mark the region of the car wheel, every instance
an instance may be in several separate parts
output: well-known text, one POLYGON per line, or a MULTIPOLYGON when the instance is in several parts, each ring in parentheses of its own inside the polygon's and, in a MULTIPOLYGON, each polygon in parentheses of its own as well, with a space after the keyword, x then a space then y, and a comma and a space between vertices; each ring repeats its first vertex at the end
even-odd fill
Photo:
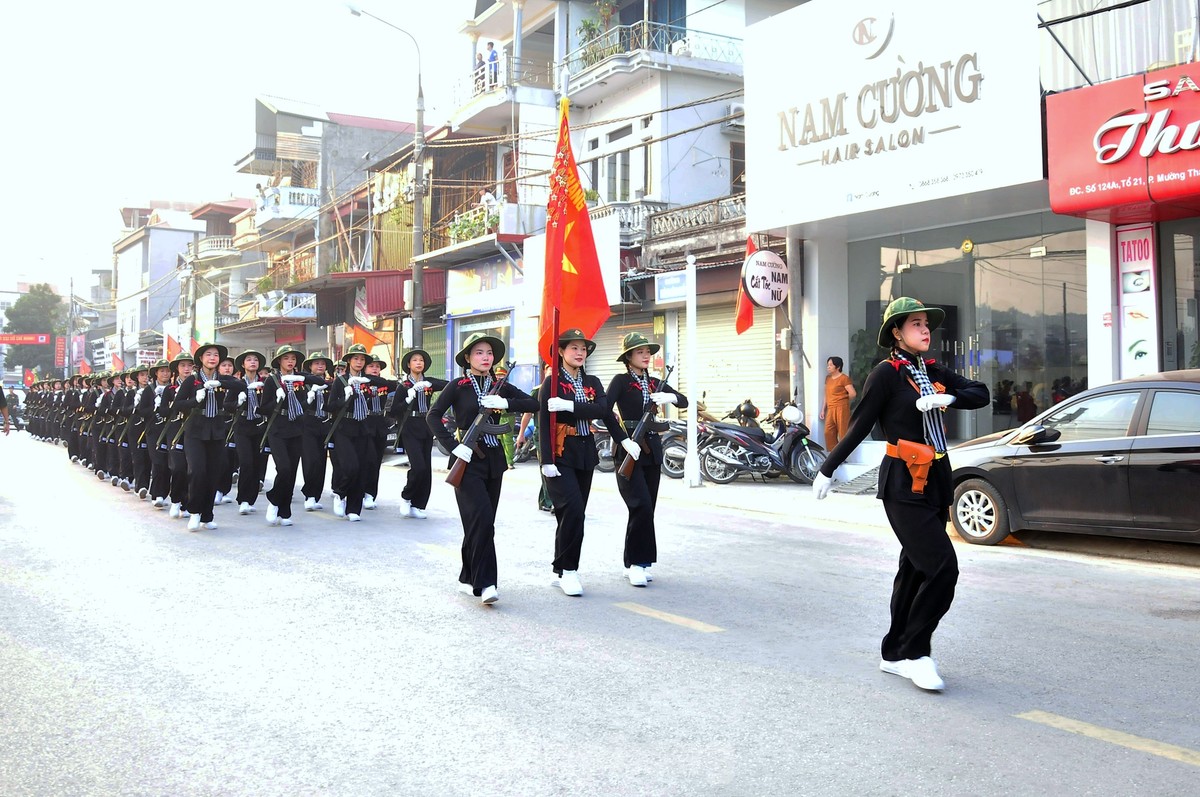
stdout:
POLYGON ((955 489, 952 518, 956 532, 968 543, 983 545, 995 545, 1009 536, 1009 520, 1006 502, 995 487, 982 479, 968 479, 955 489))

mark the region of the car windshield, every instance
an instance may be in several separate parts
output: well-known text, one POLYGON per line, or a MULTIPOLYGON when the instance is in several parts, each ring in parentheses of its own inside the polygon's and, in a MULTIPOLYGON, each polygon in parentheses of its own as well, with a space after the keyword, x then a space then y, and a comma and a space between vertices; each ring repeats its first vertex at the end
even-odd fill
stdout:
POLYGON ((1075 440, 1089 440, 1122 437, 1126 435, 1141 391, 1129 391, 1088 397, 1072 402, 1067 406, 1046 416, 1040 423, 1046 428, 1060 432, 1059 443, 1075 440))

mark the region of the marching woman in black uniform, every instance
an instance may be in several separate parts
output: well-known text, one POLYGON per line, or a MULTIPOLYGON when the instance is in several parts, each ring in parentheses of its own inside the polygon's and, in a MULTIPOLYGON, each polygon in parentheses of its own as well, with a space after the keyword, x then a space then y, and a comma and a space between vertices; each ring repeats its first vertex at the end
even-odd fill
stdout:
POLYGON ((303 422, 302 447, 302 464, 304 505, 305 511, 315 511, 323 508, 320 499, 324 489, 329 455, 326 440, 331 426, 333 415, 327 410, 328 396, 327 390, 332 381, 333 361, 319 352, 314 352, 304 360, 302 368, 312 379, 306 380, 309 385, 303 422))
POLYGON ((194 361, 191 355, 181 351, 171 362, 172 382, 163 393, 161 406, 169 409, 164 413, 168 419, 162 439, 163 450, 167 451, 168 465, 171 474, 169 490, 170 506, 168 513, 171 518, 191 517, 183 505, 187 499, 188 487, 187 458, 185 454, 182 427, 186 415, 184 409, 175 407, 175 401, 182 383, 191 379, 194 368, 194 361))
POLYGON ((448 463, 452 467, 459 458, 467 463, 461 482, 455 495, 464 532, 462 548, 462 567, 459 574, 460 590, 481 598, 483 604, 493 604, 498 598, 498 580, 495 546, 495 519, 507 464, 497 431, 480 435, 474 447, 462 444, 445 426, 444 416, 452 406, 459 437, 466 432, 482 410, 490 410, 489 417, 493 424, 501 411, 526 412, 536 410, 536 401, 519 389, 506 382, 493 394, 497 382, 492 366, 503 359, 505 345, 499 338, 477 332, 468 337, 454 361, 465 370, 464 376, 447 384, 427 414, 427 423, 434 437, 453 452, 448 463))
POLYGON ((882 499, 889 522, 902 547, 891 603, 891 626, 882 641, 880 670, 910 679, 920 689, 940 692, 945 686, 931 657, 931 636, 952 602, 959 571, 955 552, 946 531, 953 491, 946 436, 941 413, 948 407, 966 411, 989 406, 987 385, 967 379, 923 356, 930 348, 931 332, 944 321, 945 311, 904 296, 887 305, 878 337, 880 348, 891 348, 889 358, 870 371, 845 438, 830 452, 813 486, 817 499, 824 499, 832 487, 834 471, 869 434, 878 421, 887 439, 887 453, 880 467, 877 497, 882 499))
POLYGON ((223 403, 221 409, 225 423, 225 436, 224 461, 219 470, 216 485, 217 492, 213 504, 234 503, 232 494, 233 476, 238 467, 236 445, 232 438, 234 419, 235 414, 229 406, 241 392, 244 382, 235 376, 236 364, 234 358, 227 356, 222 358, 218 366, 218 377, 226 387, 223 403))
POLYGON ((163 396, 171 380, 171 371, 170 362, 161 358, 150 367, 152 382, 143 393, 135 412, 143 418, 145 423, 144 444, 147 448, 150 470, 149 493, 153 500, 153 507, 162 508, 167 505, 170 482, 170 473, 167 461, 167 451, 158 444, 167 422, 166 416, 169 410, 169 405, 163 406, 163 396))
POLYGON ((374 354, 364 369, 366 376, 373 377, 376 381, 362 387, 368 398, 368 415, 364 423, 367 440, 366 450, 367 457, 362 474, 364 494, 363 509, 375 510, 379 489, 379 475, 387 443, 387 433, 392 421, 386 414, 388 393, 395 393, 399 386, 399 382, 391 381, 385 384, 380 375, 387 364, 380 358, 374 354))
POLYGON ((270 454, 263 450, 262 441, 268 417, 263 412, 263 399, 264 383, 258 379, 258 369, 266 360, 265 355, 255 350, 246 350, 239 354, 234 361, 235 372, 240 374, 238 390, 229 392, 226 409, 233 415, 233 439, 239 475, 236 499, 240 515, 246 515, 252 512, 260 492, 270 454))
POLYGON ((433 360, 427 352, 421 349, 413 349, 406 353, 401 360, 401 369, 407 375, 400 385, 401 393, 395 397, 393 410, 400 422, 399 439, 409 461, 407 481, 401 495, 404 502, 400 516, 425 519, 432 483, 432 456, 433 439, 426 417, 432 402, 432 395, 444 389, 449 383, 445 380, 427 376, 425 372, 433 360))
POLYGON ((291 502, 301 455, 304 412, 301 401, 305 394, 305 376, 296 372, 304 353, 287 344, 277 349, 271 365, 276 372, 264 380, 262 413, 268 418, 267 441, 275 466, 276 474, 272 487, 265 495, 269 503, 266 513, 266 522, 270 525, 292 526, 291 502))
POLYGON ((227 430, 226 417, 222 409, 228 390, 238 390, 237 380, 219 374, 218 365, 228 354, 226 347, 213 343, 203 343, 192 354, 199 367, 190 377, 182 380, 176 393, 172 408, 187 413, 183 428, 184 452, 186 460, 188 484, 187 510, 190 514, 187 530, 196 532, 202 523, 209 529, 216 529, 213 512, 217 483, 227 460, 225 439, 227 430))
MULTIPOLYGON (((658 431, 648 425, 641 445, 642 455, 638 459, 628 480, 617 475, 618 489, 627 506, 628 516, 623 557, 628 579, 632 586, 645 587, 650 579, 649 568, 657 559, 656 537, 654 519, 661 475, 662 446, 658 431)), ((608 390, 608 399, 617 413, 626 432, 631 436, 647 409, 652 408, 656 411, 666 404, 682 408, 689 406, 687 398, 648 373, 652 356, 661 349, 638 332, 626 334, 617 361, 625 364, 627 371, 612 378, 608 390)), ((621 467, 623 457, 618 455, 617 468, 621 467)))
POLYGON ((559 576, 557 583, 566 595, 579 596, 583 594, 578 572, 584 533, 584 519, 594 473, 599 461, 590 423, 595 419, 603 420, 613 439, 636 461, 641 452, 616 421, 599 378, 585 373, 583 364, 595 348, 595 343, 585 338, 580 329, 570 329, 560 334, 558 343, 561 366, 558 373, 546 378, 539 390, 540 411, 538 417, 540 459, 557 520, 553 571, 559 576), (556 396, 551 397, 551 381, 558 379, 556 396))
POLYGON ((364 487, 365 471, 369 464, 368 433, 364 423, 369 413, 368 397, 363 387, 371 382, 371 378, 365 375, 364 369, 370 357, 363 345, 354 343, 341 358, 347 365, 347 372, 336 379, 330 389, 329 409, 336 414, 333 431, 333 448, 331 454, 333 466, 331 489, 334 494, 334 514, 353 522, 360 521, 365 493, 364 487))
POLYGON ((131 408, 133 419, 127 439, 131 452, 133 475, 133 488, 137 491, 139 498, 144 499, 149 495, 150 475, 149 446, 147 442, 148 430, 148 423, 144 414, 139 411, 142 406, 142 398, 148 394, 152 394, 153 390, 149 383, 149 368, 145 366, 138 366, 133 371, 137 385, 131 408))

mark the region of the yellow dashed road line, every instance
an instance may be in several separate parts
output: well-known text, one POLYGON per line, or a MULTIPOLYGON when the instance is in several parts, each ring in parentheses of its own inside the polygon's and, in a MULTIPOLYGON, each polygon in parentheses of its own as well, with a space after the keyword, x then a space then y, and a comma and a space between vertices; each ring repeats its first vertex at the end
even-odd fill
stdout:
POLYGON ((1035 710, 1016 715, 1016 717, 1066 731, 1194 766, 1200 766, 1200 752, 1182 747, 1125 733, 1039 710, 1035 710))
POLYGON ((618 602, 615 606, 631 612, 705 633, 722 632, 723 628, 690 618, 661 611, 634 602, 618 602))

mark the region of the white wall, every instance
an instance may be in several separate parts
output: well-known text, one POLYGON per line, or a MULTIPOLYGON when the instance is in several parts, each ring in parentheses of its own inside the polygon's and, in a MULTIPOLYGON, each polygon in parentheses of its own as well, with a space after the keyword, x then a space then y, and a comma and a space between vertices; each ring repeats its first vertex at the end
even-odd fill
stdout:
POLYGON ((1086 285, 1087 319, 1088 386, 1095 387, 1110 383, 1119 378, 1118 335, 1120 315, 1116 285, 1115 252, 1115 227, 1104 222, 1088 220, 1086 224, 1086 285))
POLYGON ((739 0, 726 0, 720 3, 715 3, 711 0, 688 0, 686 7, 687 18, 686 23, 688 29, 737 38, 742 38, 745 25, 745 12, 744 3, 739 0))

